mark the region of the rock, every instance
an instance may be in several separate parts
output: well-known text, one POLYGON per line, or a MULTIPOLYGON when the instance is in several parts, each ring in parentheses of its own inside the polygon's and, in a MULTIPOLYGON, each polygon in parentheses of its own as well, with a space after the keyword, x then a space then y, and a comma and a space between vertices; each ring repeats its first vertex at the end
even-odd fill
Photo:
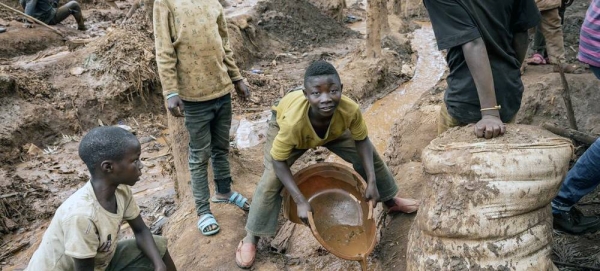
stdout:
POLYGON ((13 231, 11 230, 15 230, 17 228, 17 224, 15 222, 8 218, 4 218, 4 224, 5 224, 7 229, 13 231))
POLYGON ((134 134, 136 134, 134 130, 130 126, 126 125, 118 124, 119 125, 115 125, 113 126, 118 127, 126 130, 134 134))
POLYGON ((71 68, 69 72, 70 72, 71 76, 72 75, 78 76, 82 74, 87 70, 81 67, 73 67, 75 68, 71 68))
POLYGON ((140 145, 141 144, 143 144, 151 142, 155 140, 154 138, 147 136, 148 137, 143 137, 139 138, 140 145))
POLYGON ((43 153, 42 149, 41 149, 34 144, 30 144, 30 145, 27 152, 28 155, 35 156, 39 155, 43 153))
POLYGON ((10 76, 6 74, 0 74, 0 97, 1 97, 9 93, 12 93, 15 89, 15 79, 10 76))

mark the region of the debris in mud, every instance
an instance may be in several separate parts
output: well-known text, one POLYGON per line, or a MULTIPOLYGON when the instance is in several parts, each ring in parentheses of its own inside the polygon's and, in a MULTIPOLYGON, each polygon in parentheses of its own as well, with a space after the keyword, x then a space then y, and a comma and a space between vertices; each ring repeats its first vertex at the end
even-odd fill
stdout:
POLYGON ((101 90, 104 94, 105 99, 124 93, 132 98, 135 95, 144 99, 158 82, 158 78, 155 58, 153 49, 154 45, 153 40, 143 33, 118 29, 114 29, 93 43, 89 44, 93 53, 89 55, 85 62, 84 68, 88 69, 98 77, 102 77, 106 73, 110 74, 117 80, 112 80, 106 83, 105 87, 101 90))
POLYGON ((342 23, 335 20, 322 14, 320 10, 305 0, 287 1, 289 0, 274 0, 261 2, 258 9, 261 16, 258 25, 263 29, 286 42, 298 50, 304 50, 320 46, 324 44, 331 44, 343 38, 359 37, 359 34, 345 27, 342 23))

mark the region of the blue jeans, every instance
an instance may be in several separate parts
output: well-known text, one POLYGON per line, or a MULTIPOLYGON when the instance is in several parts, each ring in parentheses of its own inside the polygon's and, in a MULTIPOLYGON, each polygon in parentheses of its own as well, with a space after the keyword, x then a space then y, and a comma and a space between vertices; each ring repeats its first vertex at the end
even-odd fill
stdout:
POLYGON ((561 186, 558 195, 551 203, 553 213, 558 213, 562 211, 569 211, 582 197, 591 192, 600 184, 600 139, 594 142, 589 148, 577 161, 573 168, 568 173, 565 180, 561 186))
MULTIPOLYGON (((232 114, 231 95, 229 94, 213 100, 201 102, 192 102, 184 101, 185 125, 190 135, 189 152, 189 165, 191 176, 192 193, 194 197, 196 209, 198 216, 211 213, 209 200, 210 194, 208 183, 208 163, 210 158, 214 176, 215 182, 223 181, 228 182, 225 186, 228 187, 231 182, 230 166, 228 161, 229 147, 229 131, 231 126, 232 114)), ((227 193, 230 191, 217 191, 220 193, 227 193)), ((219 185, 214 186, 218 189, 219 185)))

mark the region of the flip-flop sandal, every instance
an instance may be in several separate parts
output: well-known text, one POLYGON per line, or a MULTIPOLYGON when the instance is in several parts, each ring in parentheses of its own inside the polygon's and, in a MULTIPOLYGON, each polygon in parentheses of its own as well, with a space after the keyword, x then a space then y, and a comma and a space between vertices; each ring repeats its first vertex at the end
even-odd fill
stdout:
POLYGON ((247 269, 251 268, 255 260, 256 252, 256 245, 251 243, 245 244, 244 244, 242 239, 239 244, 236 251, 236 262, 237 266, 243 269, 247 269), (248 260, 244 260, 248 258, 250 258, 248 260))
POLYGON ((229 199, 220 199, 215 196, 211 197, 211 201, 215 203, 229 203, 234 204, 244 211, 249 211, 249 203, 247 207, 246 204, 249 200, 237 192, 234 192, 230 197, 229 199))
POLYGON ((547 64, 547 62, 545 58, 540 54, 538 53, 534 53, 531 58, 526 59, 526 63, 532 65, 543 65, 547 64))
POLYGON ((197 224, 197 226, 200 231, 203 235, 208 236, 213 235, 219 232, 220 228, 216 220, 212 214, 206 214, 202 216, 201 217, 197 224), (218 228, 209 231, 205 231, 205 229, 212 225, 216 225, 217 227, 218 228))
POLYGON ((407 199, 401 198, 395 197, 397 198, 394 198, 395 205, 389 208, 387 213, 389 214, 400 213, 398 212, 405 213, 413 213, 417 211, 419 207, 419 202, 413 199, 407 199))

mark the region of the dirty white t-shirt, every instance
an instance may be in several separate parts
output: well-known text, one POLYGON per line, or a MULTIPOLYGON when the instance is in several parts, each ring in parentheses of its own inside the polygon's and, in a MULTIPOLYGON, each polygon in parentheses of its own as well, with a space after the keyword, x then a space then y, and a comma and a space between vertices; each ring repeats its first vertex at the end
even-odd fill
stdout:
POLYGON ((140 214, 138 205, 134 201, 130 186, 120 185, 115 192, 117 203, 117 215, 104 209, 97 200, 90 182, 88 182, 65 201, 57 210, 50 224, 43 237, 41 244, 32 257, 26 271, 74 270, 74 263, 73 258, 82 259, 95 257, 95 270, 105 270, 113 257, 118 237, 118 233, 123 220, 132 220, 140 214))

